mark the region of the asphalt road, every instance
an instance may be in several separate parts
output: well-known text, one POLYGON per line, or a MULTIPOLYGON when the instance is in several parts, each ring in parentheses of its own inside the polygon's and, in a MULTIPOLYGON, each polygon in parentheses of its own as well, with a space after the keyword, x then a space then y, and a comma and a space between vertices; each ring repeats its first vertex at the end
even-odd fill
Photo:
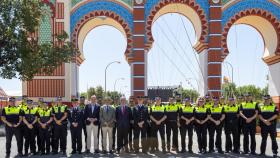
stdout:
MULTIPOLYGON (((208 154, 204 154, 202 155, 198 154, 198 148, 196 135, 194 132, 194 139, 193 137, 194 142, 193 147, 194 154, 190 154, 186 153, 182 154, 173 152, 164 154, 160 152, 144 154, 142 153, 138 153, 137 155, 133 153, 121 153, 120 155, 114 154, 115 155, 105 154, 91 154, 85 155, 87 154, 77 155, 72 155, 70 154, 72 150, 71 147, 71 139, 70 132, 68 132, 67 141, 67 156, 59 155, 37 156, 30 156, 28 157, 36 158, 40 157, 45 158, 61 158, 66 157, 79 158, 104 157, 227 157, 232 158, 245 157, 243 158, 250 157, 255 157, 251 155, 245 155, 239 154, 241 155, 233 154, 223 154, 223 155, 216 153, 208 154)), ((5 156, 5 146, 6 140, 5 142, 5 137, 0 137, 0 158, 4 158, 5 156)), ((11 153, 11 157, 15 157, 17 153, 17 148, 16 144, 15 137, 13 137, 11 153)), ((271 142, 269 137, 267 143, 267 152, 266 150, 267 157, 272 157, 271 142)), ((256 135, 257 149, 256 153, 260 153, 260 147, 261 139, 260 135, 256 135)), ((224 150, 225 137, 223 133, 222 140, 223 144, 223 148, 224 150)), ((277 142, 279 147, 280 147, 280 138, 277 138, 277 142)), ((241 137, 241 145, 242 143, 243 137, 241 137)), ((180 147, 180 138, 179 140, 179 149, 180 147)), ((83 143, 83 149, 84 147, 84 141, 83 143)), ((90 151, 93 152, 93 149, 90 151)), ((254 156, 257 157, 261 157, 259 156, 254 156)), ((100 148, 101 150, 101 145, 100 148)), ((242 151, 242 146, 241 149, 242 151)))

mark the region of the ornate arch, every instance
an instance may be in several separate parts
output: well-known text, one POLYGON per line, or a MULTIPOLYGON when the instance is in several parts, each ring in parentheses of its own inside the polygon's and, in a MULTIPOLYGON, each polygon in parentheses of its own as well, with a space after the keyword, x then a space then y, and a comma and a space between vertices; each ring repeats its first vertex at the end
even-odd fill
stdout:
POLYGON ((125 54, 126 56, 132 52, 132 31, 127 22, 121 17, 117 14, 113 12, 109 11, 94 11, 87 14, 82 18, 80 20, 76 25, 72 33, 72 41, 75 45, 77 49, 78 47, 78 36, 80 31, 85 24, 89 21, 95 18, 102 16, 107 16, 105 17, 111 18, 118 22, 123 28, 125 32, 127 39, 127 50, 126 48, 125 54))
POLYGON ((52 11, 52 18, 56 17, 55 16, 55 5, 51 2, 49 1, 51 0, 42 0, 42 2, 49 6, 52 11))
MULTIPOLYGON (((257 16, 267 20, 273 27, 274 28, 277 35, 277 45, 275 51, 275 55, 280 55, 280 23, 278 19, 273 15, 269 12, 265 10, 259 9, 253 8, 255 9, 249 9, 241 11, 233 16, 227 21, 226 21, 223 29, 222 38, 222 44, 223 52, 222 57, 223 59, 227 56, 229 52, 227 44, 227 36, 230 29, 232 25, 233 25, 239 20, 248 16, 257 16)), ((254 27, 253 25, 252 27, 254 27)))
POLYGON ((208 30, 209 29, 208 26, 207 15, 198 3, 194 0, 163 0, 156 4, 151 10, 149 14, 146 19, 146 38, 147 48, 149 49, 154 41, 152 34, 152 27, 153 21, 157 13, 164 7, 170 4, 182 4, 192 8, 197 14, 199 16, 201 24, 201 34, 198 40, 199 44, 203 44, 207 42, 208 30))

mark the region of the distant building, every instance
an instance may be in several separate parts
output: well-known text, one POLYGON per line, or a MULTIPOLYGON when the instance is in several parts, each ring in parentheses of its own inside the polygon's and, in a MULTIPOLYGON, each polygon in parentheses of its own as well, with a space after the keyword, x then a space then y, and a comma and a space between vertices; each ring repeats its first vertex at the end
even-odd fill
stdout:
POLYGON ((180 87, 178 86, 151 86, 149 87, 148 88, 148 98, 150 99, 154 99, 156 97, 161 97, 162 102, 168 102, 169 97, 171 97, 175 96, 174 92, 180 87))

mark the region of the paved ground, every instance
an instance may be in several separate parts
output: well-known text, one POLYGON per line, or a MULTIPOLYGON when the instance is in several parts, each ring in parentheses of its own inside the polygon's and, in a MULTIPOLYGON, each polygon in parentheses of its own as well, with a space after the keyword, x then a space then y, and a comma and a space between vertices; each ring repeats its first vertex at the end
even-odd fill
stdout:
MULTIPOLYGON (((199 154, 190 154, 186 153, 184 154, 170 153, 164 154, 160 152, 152 154, 151 153, 147 154, 143 154, 141 153, 137 154, 137 155, 132 153, 126 154, 122 153, 119 155, 114 154, 114 155, 95 154, 91 154, 85 155, 87 154, 79 155, 71 155, 71 141, 70 134, 68 131, 67 142, 68 140, 67 147, 67 157, 69 157, 75 158, 78 157, 82 158, 101 157, 229 157, 233 158, 244 157, 244 158, 248 157, 254 157, 250 155, 246 155, 226 154, 222 155, 217 153, 201 155, 199 154)), ((4 158, 5 156, 5 137, 0 137, 0 158, 4 158)), ((15 136, 13 139, 12 146, 12 150, 11 157, 15 157, 17 149, 16 145, 15 136)), ((270 137, 268 140, 267 149, 267 156, 270 157, 272 156, 271 145, 270 137)), ((198 153, 198 147, 196 139, 197 139, 195 133, 194 136, 194 142, 193 149, 194 153, 198 153)), ((60 158, 66 157, 66 156, 61 155, 57 155, 55 156, 52 155, 48 156, 32 156, 32 158, 42 157, 45 158, 55 157, 60 158)), ((261 138, 258 134, 256 137, 257 143, 257 153, 259 153, 260 152, 259 147, 260 149, 261 138)), ((224 138, 224 134, 222 139, 223 143, 223 147, 224 149, 225 136, 224 138)), ((280 138, 277 138, 278 145, 280 148, 280 138)), ((180 143, 180 138, 179 140, 179 145, 180 143)), ((83 143, 83 148, 84 146, 84 141, 83 143)), ((255 157, 259 157, 261 156, 257 156, 255 157)), ((242 140, 242 136, 241 139, 242 140)))

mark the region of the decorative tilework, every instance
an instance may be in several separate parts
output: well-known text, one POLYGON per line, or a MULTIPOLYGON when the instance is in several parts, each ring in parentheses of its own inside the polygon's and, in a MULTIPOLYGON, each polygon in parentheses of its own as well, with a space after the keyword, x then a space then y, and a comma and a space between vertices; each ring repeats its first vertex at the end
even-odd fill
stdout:
MULTIPOLYGON (((130 0, 115 0, 117 1, 121 1, 125 3, 129 6, 132 7, 133 2, 132 4, 132 2, 134 1, 130 0)), ((78 3, 82 1, 83 0, 72 0, 71 2, 73 8, 77 3, 78 3)))
MULTIPOLYGON (((145 20, 148 17, 152 9, 161 1, 163 0, 148 0, 147 2, 146 0, 145 7, 145 20)), ((197 4, 201 5, 200 6, 204 11, 208 19, 209 15, 209 5, 208 0, 195 0, 197 4)))
POLYGON ((40 25, 39 36, 39 41, 40 43, 49 42, 52 40, 52 34, 51 17, 51 10, 49 6, 44 6, 43 9, 45 13, 43 15, 41 19, 40 25))
POLYGON ((243 0, 231 6, 224 11, 222 17, 222 24, 223 28, 224 26, 228 21, 233 16, 243 10, 251 9, 253 8, 262 9, 267 11, 274 15, 280 22, 280 7, 272 3, 267 0, 243 0))
POLYGON ((117 14, 124 19, 131 29, 132 31, 133 29, 133 15, 127 9, 120 5, 119 4, 108 1, 94 1, 87 3, 78 8, 75 12, 72 13, 70 23, 70 27, 71 33, 72 33, 75 26, 83 16, 91 12, 96 11, 111 11, 117 14))

